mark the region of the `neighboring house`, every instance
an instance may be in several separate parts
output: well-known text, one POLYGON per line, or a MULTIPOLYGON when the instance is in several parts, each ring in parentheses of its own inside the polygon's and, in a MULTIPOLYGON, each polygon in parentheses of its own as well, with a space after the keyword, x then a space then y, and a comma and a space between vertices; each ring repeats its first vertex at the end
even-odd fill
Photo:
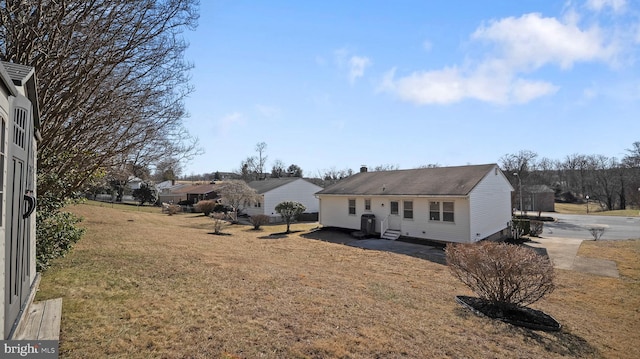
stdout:
POLYGON ((155 184, 155 187, 156 189, 159 193, 169 189, 175 186, 175 180, 166 180, 155 184))
POLYGON ((0 62, 0 69, 0 190, 0 269, 0 289, 3 293, 0 297, 0 339, 8 339, 33 297, 37 281, 35 253, 36 247, 35 235, 36 231, 35 214, 37 141, 40 137, 39 130, 39 113, 36 90, 36 81, 34 68, 5 62, 0 62))
POLYGON ((143 183, 145 183, 143 180, 135 176, 129 176, 127 180, 127 182, 126 186, 131 190, 133 190, 140 189, 143 183))
POLYGON ((511 219, 511 194, 513 187, 496 164, 369 172, 363 167, 360 172, 324 189, 316 194, 320 200, 319 223, 326 227, 337 227, 379 233, 385 238, 396 239, 399 235, 416 238, 447 242, 456 242, 467 243, 489 238, 500 238, 506 236, 509 223, 511 219))
POLYGON ((283 178, 271 178, 263 180, 249 182, 248 185, 255 190, 259 196, 259 200, 246 206, 244 213, 250 215, 264 214, 273 217, 279 217, 279 214, 275 211, 275 207, 280 203, 284 201, 295 201, 303 204, 306 208, 305 213, 317 213, 319 210, 319 201, 314 194, 323 188, 299 177, 285 177, 283 178))
MULTIPOLYGON (((522 194, 524 211, 538 211, 551 212, 555 211, 555 191, 546 185, 528 185, 523 187, 522 194)), ((519 199, 514 191, 515 198, 514 202, 518 208, 519 206, 519 199)))
POLYGON ((214 190, 215 184, 199 184, 197 185, 177 185, 173 187, 166 188, 159 193, 159 201, 166 203, 178 203, 183 201, 187 201, 192 205, 201 200, 210 200, 219 198, 214 190))

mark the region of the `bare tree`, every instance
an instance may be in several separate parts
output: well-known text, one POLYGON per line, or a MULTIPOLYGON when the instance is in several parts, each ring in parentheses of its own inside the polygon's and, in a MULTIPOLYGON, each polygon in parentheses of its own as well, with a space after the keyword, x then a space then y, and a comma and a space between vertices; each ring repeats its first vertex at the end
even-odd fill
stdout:
POLYGON ((343 169, 338 171, 335 167, 329 168, 331 169, 318 170, 318 177, 323 180, 323 185, 325 186, 333 184, 340 180, 353 175, 353 170, 348 168, 343 169))
POLYGON ((272 166, 271 175, 272 178, 277 178, 284 177, 286 174, 285 164, 280 160, 275 160, 272 166))
POLYGON ((38 78, 38 98, 40 103, 42 140, 39 146, 39 191, 53 202, 71 195, 106 170, 128 163, 149 168, 162 157, 188 158, 198 152, 197 141, 185 131, 182 121, 185 116, 183 100, 190 91, 187 72, 192 67, 182 59, 187 45, 180 33, 186 29, 193 29, 197 20, 197 0, 167 0, 145 1, 120 0, 60 1, 32 0, 5 0, 0 3, 0 59, 35 67, 38 78))
POLYGON ((264 142, 260 142, 256 144, 256 148, 255 149, 258 154, 256 165, 257 180, 258 179, 264 179, 264 173, 265 169, 266 161, 268 157, 265 153, 266 152, 267 144, 264 142))
POLYGON ((417 168, 437 168, 441 167, 441 165, 437 163, 432 164, 421 165, 417 168))
POLYGON ((233 220, 238 221, 238 212, 250 205, 251 205, 259 198, 255 190, 247 185, 247 183, 241 180, 231 180, 222 182, 216 186, 215 190, 221 197, 222 203, 230 207, 233 212, 233 220))
POLYGON ((395 164, 380 164, 382 165, 378 165, 373 168, 373 171, 392 171, 397 170, 399 169, 399 165, 395 164))

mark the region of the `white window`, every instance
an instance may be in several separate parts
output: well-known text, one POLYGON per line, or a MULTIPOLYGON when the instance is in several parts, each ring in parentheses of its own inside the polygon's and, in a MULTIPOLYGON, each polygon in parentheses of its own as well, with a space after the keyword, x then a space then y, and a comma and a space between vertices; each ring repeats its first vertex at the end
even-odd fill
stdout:
POLYGON ((454 202, 443 202, 443 221, 448 222, 454 222, 454 202))
POLYGON ((429 203, 429 220, 434 221, 440 221, 440 202, 436 202, 432 201, 430 202, 429 203))
POLYGON ((370 211, 371 209, 371 199, 365 199, 365 209, 366 211, 370 211))
POLYGON ((348 214, 351 215, 355 215, 356 213, 356 200, 354 199, 349 199, 348 202, 348 214))
POLYGON ((413 201, 403 201, 403 218, 406 219, 413 219, 413 201))

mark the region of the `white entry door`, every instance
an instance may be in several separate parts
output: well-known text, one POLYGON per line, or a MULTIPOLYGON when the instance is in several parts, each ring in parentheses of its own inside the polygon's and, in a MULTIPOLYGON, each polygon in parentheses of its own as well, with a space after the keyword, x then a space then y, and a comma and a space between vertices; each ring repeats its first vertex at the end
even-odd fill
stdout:
POLYGON ((400 201, 394 200, 390 200, 389 203, 389 229, 396 230, 401 230, 401 226, 400 209, 399 204, 400 206, 400 201))

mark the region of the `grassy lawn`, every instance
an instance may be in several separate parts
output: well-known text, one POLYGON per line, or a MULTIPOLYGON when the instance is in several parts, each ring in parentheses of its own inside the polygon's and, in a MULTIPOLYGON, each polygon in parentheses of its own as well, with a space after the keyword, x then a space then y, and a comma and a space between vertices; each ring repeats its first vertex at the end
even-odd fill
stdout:
POLYGON ((453 300, 456 295, 473 294, 451 276, 445 266, 417 258, 385 252, 367 250, 306 238, 306 232, 316 224, 293 224, 295 234, 272 236, 268 234, 284 231, 284 226, 267 226, 261 231, 253 231, 249 226, 230 226, 223 230, 227 235, 213 236, 211 220, 198 214, 162 215, 159 209, 154 213, 83 204, 70 207, 71 211, 83 216, 87 234, 67 257, 57 261, 43 276, 38 299, 63 297, 63 312, 60 349, 62 358, 477 358, 639 358, 640 335, 637 328, 640 321, 640 241, 584 242, 581 255, 618 260, 621 278, 608 278, 570 271, 557 270, 557 291, 533 306, 555 317, 564 327, 560 332, 550 333, 530 330, 476 316, 465 310, 453 300))
MULTIPOLYGON (((603 211, 598 205, 594 203, 589 203, 589 214, 597 215, 618 216, 631 217, 636 216, 640 216, 640 210, 638 209, 617 210, 607 211, 603 211)), ((555 212, 565 214, 587 214, 587 205, 585 204, 555 203, 555 212)))

